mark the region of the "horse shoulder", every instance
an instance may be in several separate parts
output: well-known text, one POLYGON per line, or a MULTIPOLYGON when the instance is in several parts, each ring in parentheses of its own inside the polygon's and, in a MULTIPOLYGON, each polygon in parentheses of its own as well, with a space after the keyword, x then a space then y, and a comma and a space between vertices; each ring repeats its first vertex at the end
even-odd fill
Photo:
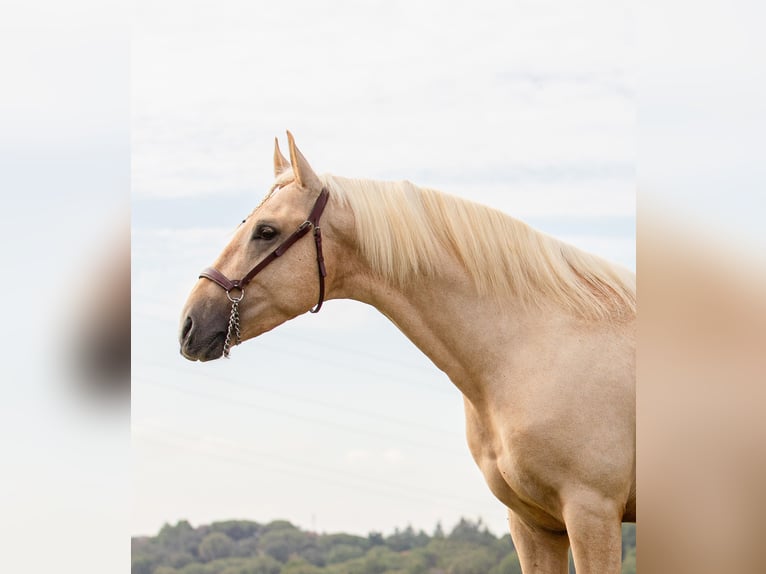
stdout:
POLYGON ((541 341, 530 342, 529 350, 517 349, 513 365, 484 385, 489 391, 482 402, 474 404, 466 399, 466 429, 469 448, 493 493, 510 508, 549 528, 560 522, 564 493, 581 488, 600 492, 605 497, 619 501, 628 498, 635 482, 635 425, 634 360, 630 337, 622 333, 597 330, 580 332, 577 337, 552 335, 541 341))

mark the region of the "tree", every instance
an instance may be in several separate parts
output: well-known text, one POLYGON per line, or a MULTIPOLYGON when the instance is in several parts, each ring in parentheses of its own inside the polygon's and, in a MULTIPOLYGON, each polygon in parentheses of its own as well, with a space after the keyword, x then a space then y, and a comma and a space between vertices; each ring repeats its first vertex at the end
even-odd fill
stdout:
POLYGON ((405 554, 404 558, 403 571, 406 574, 429 574, 433 568, 438 564, 438 555, 430 549, 421 547, 413 550, 405 554))
POLYGON ((160 531, 157 537, 158 544, 163 548, 170 551, 182 552, 191 550, 198 544, 198 538, 194 529, 187 520, 181 520, 174 527, 166 523, 160 531))
POLYGON ((386 546, 398 553, 399 552, 409 550, 416 546, 416 537, 414 531, 410 525, 403 531, 401 531, 397 528, 394 533, 385 540, 386 546))
POLYGON ((376 546, 369 551, 365 556, 363 560, 365 574, 381 574, 390 572, 398 569, 402 566, 403 562, 402 556, 395 552, 384 546, 376 546))
POLYGON ((132 558, 131 569, 131 574, 152 574, 155 567, 155 560, 148 556, 137 556, 134 551, 132 558))
POLYGON ((325 554, 318 546, 315 540, 308 539, 304 547, 299 552, 300 557, 314 566, 321 567, 326 564, 325 554))
POLYGON ((227 535, 220 532, 213 532, 205 537, 202 541, 199 546, 198 552, 201 559, 206 562, 232 556, 235 546, 234 542, 227 535))
POLYGON ((284 565, 280 573, 281 574, 320 574, 321 570, 316 566, 301 558, 297 557, 293 557, 284 565))
POLYGON ((511 552, 505 556, 500 563, 493 567, 489 572, 489 574, 522 574, 519 560, 516 552, 511 552))
POLYGON ((368 540, 371 546, 383 545, 385 542, 382 533, 373 531, 368 534, 368 540))
POLYGON ((329 564, 341 563, 364 556, 366 550, 358 546, 353 546, 349 544, 340 543, 330 547, 326 554, 326 562, 329 564))
POLYGON ((365 552, 371 547, 370 542, 368 538, 341 533, 334 534, 330 534, 322 535, 318 538, 317 543, 320 548, 324 550, 340 545, 345 545, 357 547, 361 549, 365 552))
POLYGON ((249 561, 248 564, 248 569, 245 574, 280 574, 282 564, 273 558, 267 555, 263 555, 249 561))
MULTIPOLYGON (((514 574, 520 573, 518 557, 508 534, 498 538, 490 533, 480 520, 461 519, 447 537, 439 523, 432 538, 422 531, 416 533, 412 527, 397 530, 387 538, 377 531, 365 537, 339 533, 323 535, 303 531, 286 521, 277 521, 261 527, 257 522, 232 520, 192 528, 186 520, 174 526, 165 525, 156 537, 136 537, 131 540, 132 574, 514 574)), ((624 558, 622 574, 635 574, 635 529, 631 526, 623 529, 624 558)))
POLYGON ((237 541, 255 536, 261 529, 261 525, 256 522, 244 520, 230 520, 228 521, 215 522, 210 525, 210 532, 220 532, 226 535, 233 540, 237 541))
POLYGON ((631 523, 627 524, 622 524, 622 555, 623 559, 625 558, 631 548, 636 548, 636 525, 631 523))
POLYGON ((497 540, 487 529, 479 518, 475 523, 462 517, 459 522, 454 528, 449 537, 450 540, 461 541, 482 544, 491 544, 497 540))
POLYGON ((273 531, 284 530, 286 529, 291 530, 299 530, 298 528, 288 521, 284 520, 275 520, 266 525, 261 528, 261 534, 265 534, 273 531))
POLYGON ((249 537, 251 538, 246 538, 236 541, 232 555, 242 557, 253 557, 258 555, 259 545, 259 540, 255 537, 249 537))
POLYGON ((236 558, 232 558, 215 561, 206 565, 205 574, 280 574, 281 568, 281 564, 272 558, 266 555, 248 559, 236 558))
POLYGON ((486 574, 496 562, 496 557, 492 551, 485 547, 478 546, 473 548, 467 552, 462 552, 451 561, 447 570, 448 574, 486 574))
POLYGON ((438 521, 435 528, 433 536, 433 538, 442 539, 445 537, 441 521, 438 521))
POLYGON ((194 556, 188 552, 179 552, 170 554, 165 562, 165 564, 170 566, 176 569, 180 569, 189 564, 195 562, 194 556))
POLYGON ((629 550, 624 559, 622 563, 621 574, 636 574, 636 548, 634 547, 629 550))
POLYGON ((259 541, 259 547, 267 554, 282 563, 287 562, 291 555, 299 552, 307 545, 309 541, 306 534, 295 528, 284 528, 276 530, 272 530, 264 534, 259 541))

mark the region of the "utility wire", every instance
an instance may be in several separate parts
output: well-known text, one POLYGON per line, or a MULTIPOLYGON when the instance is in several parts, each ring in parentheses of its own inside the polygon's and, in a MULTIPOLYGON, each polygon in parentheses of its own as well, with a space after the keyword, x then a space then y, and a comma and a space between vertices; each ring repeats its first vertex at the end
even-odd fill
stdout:
POLYGON ((330 426, 356 434, 361 434, 391 440, 403 441, 412 446, 426 449, 430 451, 437 450, 463 455, 465 452, 439 445, 428 444, 410 439, 406 439, 335 422, 325 419, 308 417, 256 403, 241 400, 230 397, 206 393, 180 386, 155 381, 141 377, 133 377, 150 386, 168 389, 180 393, 228 403, 244 408, 254 408, 261 412, 267 412, 317 425, 330 426))
MULTIPOLYGON (((439 371, 435 368, 430 370, 427 366, 416 365, 402 361, 394 357, 381 355, 367 351, 336 344, 321 340, 289 333, 280 335, 315 345, 319 345, 355 356, 362 355, 387 365, 395 365, 411 370, 420 370, 431 375, 439 371)), ((326 356, 310 355, 297 355, 280 347, 272 345, 265 341, 258 341, 260 346, 272 353, 287 354, 293 359, 305 360, 309 358, 314 361, 330 364, 348 369, 348 365, 341 365, 326 356)), ((428 388, 429 390, 442 391, 442 388, 415 380, 398 378, 398 382, 417 385, 422 388, 428 388)), ((135 312, 136 316, 160 322, 170 323, 170 319, 165 319, 139 312, 135 312)), ((379 377, 380 373, 373 370, 354 366, 349 369, 379 377)))
MULTIPOLYGON (((483 504, 482 501, 459 494, 439 492, 429 487, 422 487, 415 484, 404 484, 351 472, 342 471, 314 464, 308 464, 270 453, 259 452, 248 447, 228 444, 245 457, 213 452, 198 447, 193 444, 206 439, 209 440, 214 437, 199 437, 159 428, 159 432, 155 430, 153 436, 139 435, 138 439, 161 444, 172 447, 180 447, 208 457, 220 458, 238 464, 253 466, 263 470, 262 460, 269 460, 272 465, 271 470, 279 471, 279 467, 294 473, 301 478, 313 478, 336 485, 350 487, 358 489, 362 488, 390 496, 392 490, 398 494, 421 502, 427 498, 441 505, 445 499, 449 501, 459 500, 474 506, 483 504), (165 439, 175 436, 181 442, 173 442, 165 439), (381 491, 380 488, 388 489, 389 492, 381 491), (322 476, 322 472, 333 477, 322 476), (421 493, 415 496, 413 492, 421 493), (252 458, 257 457, 257 461, 252 458), (340 476, 341 480, 336 479, 340 476)), ((452 506, 456 511, 464 509, 452 506)))
MULTIPOLYGON (((337 404, 306 397, 266 387, 249 381, 245 382, 218 375, 205 375, 205 380, 214 383, 224 383, 248 390, 254 390, 287 398, 296 401, 316 405, 334 410, 340 410, 337 404)), ((400 425, 412 427, 442 435, 449 434, 450 430, 437 428, 413 421, 401 419, 376 412, 346 406, 342 407, 343 412, 357 414, 369 418, 373 418, 400 425)), ((143 364, 173 371, 178 374, 188 375, 188 372, 174 366, 148 361, 143 364)))

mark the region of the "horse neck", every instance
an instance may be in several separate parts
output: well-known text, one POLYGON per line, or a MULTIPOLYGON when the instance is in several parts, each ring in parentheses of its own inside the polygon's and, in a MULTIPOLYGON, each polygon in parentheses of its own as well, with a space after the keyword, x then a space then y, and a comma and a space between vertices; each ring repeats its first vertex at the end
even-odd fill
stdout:
POLYGON ((445 251, 439 268, 433 276, 416 276, 404 286, 398 286, 375 275, 361 258, 354 243, 353 232, 347 228, 342 233, 342 251, 334 258, 337 262, 331 297, 353 299, 374 306, 391 321, 439 368, 446 373, 463 394, 473 402, 481 401, 496 374, 493 369, 501 370, 500 357, 538 326, 545 313, 538 309, 534 314, 520 304, 510 299, 501 300, 480 295, 470 277, 454 257, 445 251), (492 365, 486 363, 488 358, 499 357, 492 365), (477 357, 482 357, 482 363, 477 362, 477 357))

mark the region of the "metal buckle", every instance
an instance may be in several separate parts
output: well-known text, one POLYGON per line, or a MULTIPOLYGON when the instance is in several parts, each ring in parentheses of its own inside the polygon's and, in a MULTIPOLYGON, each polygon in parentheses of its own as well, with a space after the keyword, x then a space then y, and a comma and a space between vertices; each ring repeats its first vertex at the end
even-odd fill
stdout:
POLYGON ((237 303, 241 301, 243 299, 244 295, 244 288, 240 286, 236 286, 231 289, 239 289, 241 293, 239 297, 240 298, 233 298, 230 293, 231 293, 231 290, 227 290, 226 293, 228 299, 233 303, 237 303))

